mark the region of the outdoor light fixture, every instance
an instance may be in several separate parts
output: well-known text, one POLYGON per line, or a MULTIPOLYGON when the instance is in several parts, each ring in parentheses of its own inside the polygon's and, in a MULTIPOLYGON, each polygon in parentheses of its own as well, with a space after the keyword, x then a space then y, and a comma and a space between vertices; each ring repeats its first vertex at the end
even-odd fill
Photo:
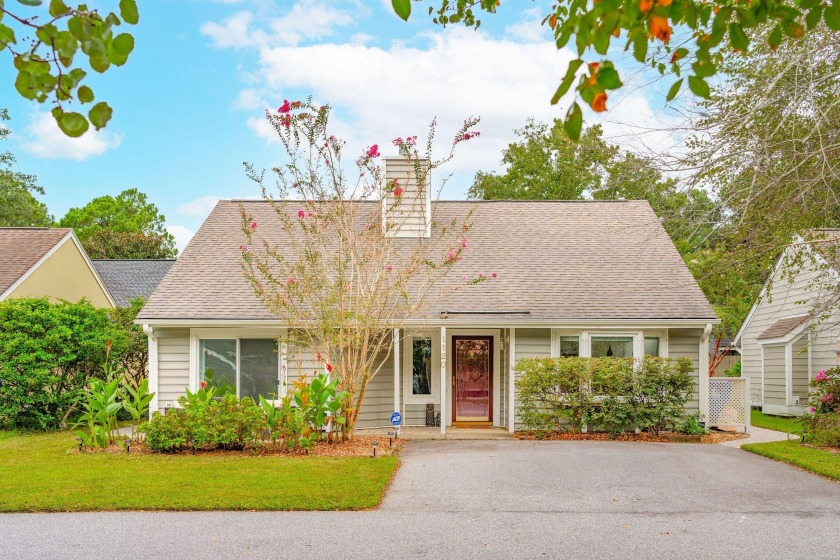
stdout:
POLYGON ((378 441, 376 440, 371 440, 371 444, 373 448, 373 456, 375 459, 376 455, 376 446, 378 445, 378 441))
POLYGON ((392 447, 393 443, 393 440, 396 440, 398 436, 398 432, 396 431, 388 431, 387 433, 389 437, 389 447, 392 447))

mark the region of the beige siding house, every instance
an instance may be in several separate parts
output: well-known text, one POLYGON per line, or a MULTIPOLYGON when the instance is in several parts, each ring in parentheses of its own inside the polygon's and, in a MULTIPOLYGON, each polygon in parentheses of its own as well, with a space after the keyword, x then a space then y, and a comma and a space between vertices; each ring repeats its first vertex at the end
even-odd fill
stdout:
MULTIPOLYGON (((435 308, 408 320, 407 328, 394 333, 392 349, 381 357, 385 365, 368 386, 358 428, 388 426, 392 411, 401 411, 404 425, 425 425, 439 414, 441 432, 454 425, 483 425, 517 429, 514 380, 518 359, 535 356, 644 356, 689 357, 694 363, 699 388, 689 407, 694 410, 708 408, 708 335, 717 318, 650 206, 645 201, 432 201, 420 191, 419 203, 404 223, 407 229, 396 233, 400 243, 415 243, 443 223, 472 211, 468 258, 436 286, 435 308), (499 271, 496 280, 456 290, 461 274, 474 276, 481 272, 499 271)), ((326 367, 305 350, 289 348, 283 342, 285 328, 262 304, 241 274, 241 210, 252 215, 266 241, 284 243, 274 210, 263 200, 220 201, 149 299, 138 319, 149 336, 151 390, 156 392, 153 411, 176 407, 186 388, 196 391, 209 370, 235 384, 237 395, 284 394, 288 382, 301 374, 312 375, 326 367)), ((388 199, 369 203, 371 214, 390 220, 388 199)), ((388 157, 385 177, 402 162, 388 157)))
POLYGON ((96 307, 115 308, 115 302, 72 230, 67 228, 0 228, 0 301, 12 298, 37 297, 49 297, 52 301, 65 300, 75 302, 85 298, 96 307))
MULTIPOLYGON (((754 406, 760 406, 764 413, 783 415, 801 415, 808 400, 808 383, 819 371, 837 366, 836 342, 840 333, 840 317, 836 312, 825 308, 826 301, 831 298, 840 277, 819 251, 806 244, 795 244, 781 256, 771 277, 752 308, 734 341, 742 356, 742 376, 750 378, 751 399, 754 406)), ((840 232, 826 229, 823 233, 831 240, 836 240, 840 232)))

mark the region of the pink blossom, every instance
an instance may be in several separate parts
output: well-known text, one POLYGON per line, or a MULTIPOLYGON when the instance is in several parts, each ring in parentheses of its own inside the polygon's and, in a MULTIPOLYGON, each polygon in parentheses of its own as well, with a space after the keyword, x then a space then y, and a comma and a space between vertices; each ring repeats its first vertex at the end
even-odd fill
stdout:
POLYGON ((492 272, 491 275, 492 278, 497 278, 498 274, 497 272, 492 272))
POLYGON ((401 137, 398 137, 393 140, 392 141, 393 145, 398 146, 402 145, 404 141, 403 140, 401 137))
POLYGON ((390 264, 386 264, 384 267, 386 271, 391 271, 393 269, 393 265, 389 263, 390 264))
POLYGON ((479 278, 483 278, 484 276, 484 275, 481 271, 478 276, 479 278))
POLYGON ((457 254, 455 250, 451 250, 447 255, 446 260, 447 262, 451 262, 455 260, 457 258, 457 254))
POLYGON ((296 281, 295 280, 293 277, 288 277, 286 281, 288 285, 289 284, 295 284, 296 281))
POLYGON ((248 253, 251 251, 251 247, 249 245, 245 244, 242 244, 240 248, 243 253, 248 253))
POLYGON ((306 214, 304 209, 299 209, 297 213, 298 217, 301 219, 305 218, 305 216, 306 214))
POLYGON ((370 158, 375 158, 380 156, 380 154, 378 150, 378 146, 379 145, 375 144, 371 146, 366 150, 366 156, 370 158))
POLYGON ((201 381, 200 386, 203 390, 204 389, 207 387, 207 382, 208 381, 205 380, 201 381))
POLYGON ((402 187, 398 186, 393 190, 394 196, 398 198, 401 197, 404 192, 404 190, 402 187))
POLYGON ((466 238, 463 238, 461 243, 461 247, 463 248, 467 248, 468 245, 467 242, 466 238))
POLYGON ((370 223, 366 223, 368 224, 365 224, 365 230, 368 230, 372 228, 372 225, 370 223))
POLYGON ((307 214, 307 216, 311 218, 314 217, 314 213, 311 211, 310 210, 307 214))
POLYGON ((467 281, 468 277, 465 275, 463 275, 462 278, 465 281, 467 281))
POLYGON ((326 364, 326 368, 328 373, 331 373, 333 370, 333 368, 330 363, 326 364))
POLYGON ((809 413, 814 414, 816 410, 815 407, 810 407, 809 412, 809 413))
POLYGON ((468 132, 464 133, 463 138, 466 141, 471 139, 472 138, 478 137, 480 136, 480 132, 476 131, 477 132, 468 132))
POLYGON ((257 223, 256 221, 252 221, 250 225, 250 227, 253 231, 254 230, 257 228, 257 223))
POLYGON ((284 100, 283 104, 278 108, 278 112, 281 113, 289 113, 291 109, 291 105, 289 101, 288 100, 284 100))
POLYGON ((287 128, 289 128, 291 124, 291 119, 289 115, 281 115, 280 120, 281 125, 287 128))
POLYGON ((410 145, 412 146, 416 144, 417 137, 416 135, 414 136, 410 136, 406 138, 406 144, 410 145))
POLYGON ((820 371, 815 378, 815 381, 821 381, 824 379, 828 377, 825 370, 821 371, 820 371))

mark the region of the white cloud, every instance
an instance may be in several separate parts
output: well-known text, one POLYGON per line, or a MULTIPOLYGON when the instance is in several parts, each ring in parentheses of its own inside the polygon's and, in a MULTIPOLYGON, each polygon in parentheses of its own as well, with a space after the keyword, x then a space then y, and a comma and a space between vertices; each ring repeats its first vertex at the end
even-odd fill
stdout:
POLYGON ((24 139, 22 146, 26 152, 39 157, 53 159, 71 159, 82 161, 94 156, 100 155, 109 149, 118 147, 122 140, 122 134, 105 129, 97 131, 92 128, 79 138, 71 138, 65 135, 59 128, 54 118, 50 113, 36 112, 22 135, 24 139))
POLYGON ((244 110, 265 109, 268 107, 268 103, 262 96, 261 92, 254 89, 248 88, 240 91, 237 98, 233 103, 233 108, 244 110))
MULTIPOLYGON (((571 101, 571 94, 554 107, 549 101, 574 54, 570 49, 559 50, 546 36, 537 10, 524 12, 523 19, 507 28, 501 39, 484 32, 455 27, 406 38, 384 47, 353 40, 300 46, 262 41, 267 28, 249 28, 243 42, 249 44, 259 55, 254 66, 247 69, 247 83, 240 99, 268 100, 258 108, 279 106, 283 99, 299 99, 311 94, 316 101, 330 103, 336 110, 332 120, 332 132, 348 141, 347 154, 353 154, 376 142, 385 155, 396 153, 389 140, 416 134, 422 138, 432 118, 438 118, 437 156, 441 154, 466 117, 481 116, 481 137, 463 146, 447 171, 457 172, 459 181, 478 170, 500 170, 501 151, 514 139, 513 130, 522 127, 529 116, 545 123, 564 116, 571 101)), ((605 130, 622 146, 637 138, 629 133, 634 121, 644 122, 655 117, 643 90, 625 101, 620 114, 612 122, 613 110, 605 118, 588 112, 587 125, 603 119, 605 130)), ((270 143, 277 141, 275 133, 262 114, 254 112, 245 120, 256 135, 270 143)), ((447 195, 455 194, 447 187, 447 195)))
POLYGON ((168 232, 174 237, 177 249, 181 253, 192 238, 195 232, 181 225, 169 225, 165 226, 168 232))
POLYGON ((212 210, 221 197, 211 195, 207 195, 177 206, 176 213, 185 216, 198 217, 205 218, 212 210))
POLYGON ((254 46, 268 47, 278 45, 296 46, 305 40, 316 40, 331 36, 338 28, 348 26, 355 20, 350 12, 336 7, 333 3, 323 0, 301 0, 281 16, 275 17, 259 18, 266 21, 263 28, 252 27, 254 14, 247 11, 239 11, 220 23, 207 22, 202 25, 201 32, 213 40, 214 46, 221 48, 244 48, 254 46))

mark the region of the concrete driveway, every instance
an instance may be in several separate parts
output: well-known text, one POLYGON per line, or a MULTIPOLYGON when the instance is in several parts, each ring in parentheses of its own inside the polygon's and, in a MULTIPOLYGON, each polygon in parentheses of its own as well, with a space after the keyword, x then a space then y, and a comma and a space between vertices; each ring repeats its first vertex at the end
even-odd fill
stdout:
POLYGON ((597 442, 531 442, 509 441, 444 441, 412 442, 404 452, 403 463, 380 510, 368 512, 324 513, 124 513, 0 515, 0 555, 1 559, 62 558, 263 558, 275 557, 362 558, 613 558, 617 559, 730 558, 777 558, 838 559, 840 525, 840 485, 777 462, 721 445, 688 445, 597 442))

